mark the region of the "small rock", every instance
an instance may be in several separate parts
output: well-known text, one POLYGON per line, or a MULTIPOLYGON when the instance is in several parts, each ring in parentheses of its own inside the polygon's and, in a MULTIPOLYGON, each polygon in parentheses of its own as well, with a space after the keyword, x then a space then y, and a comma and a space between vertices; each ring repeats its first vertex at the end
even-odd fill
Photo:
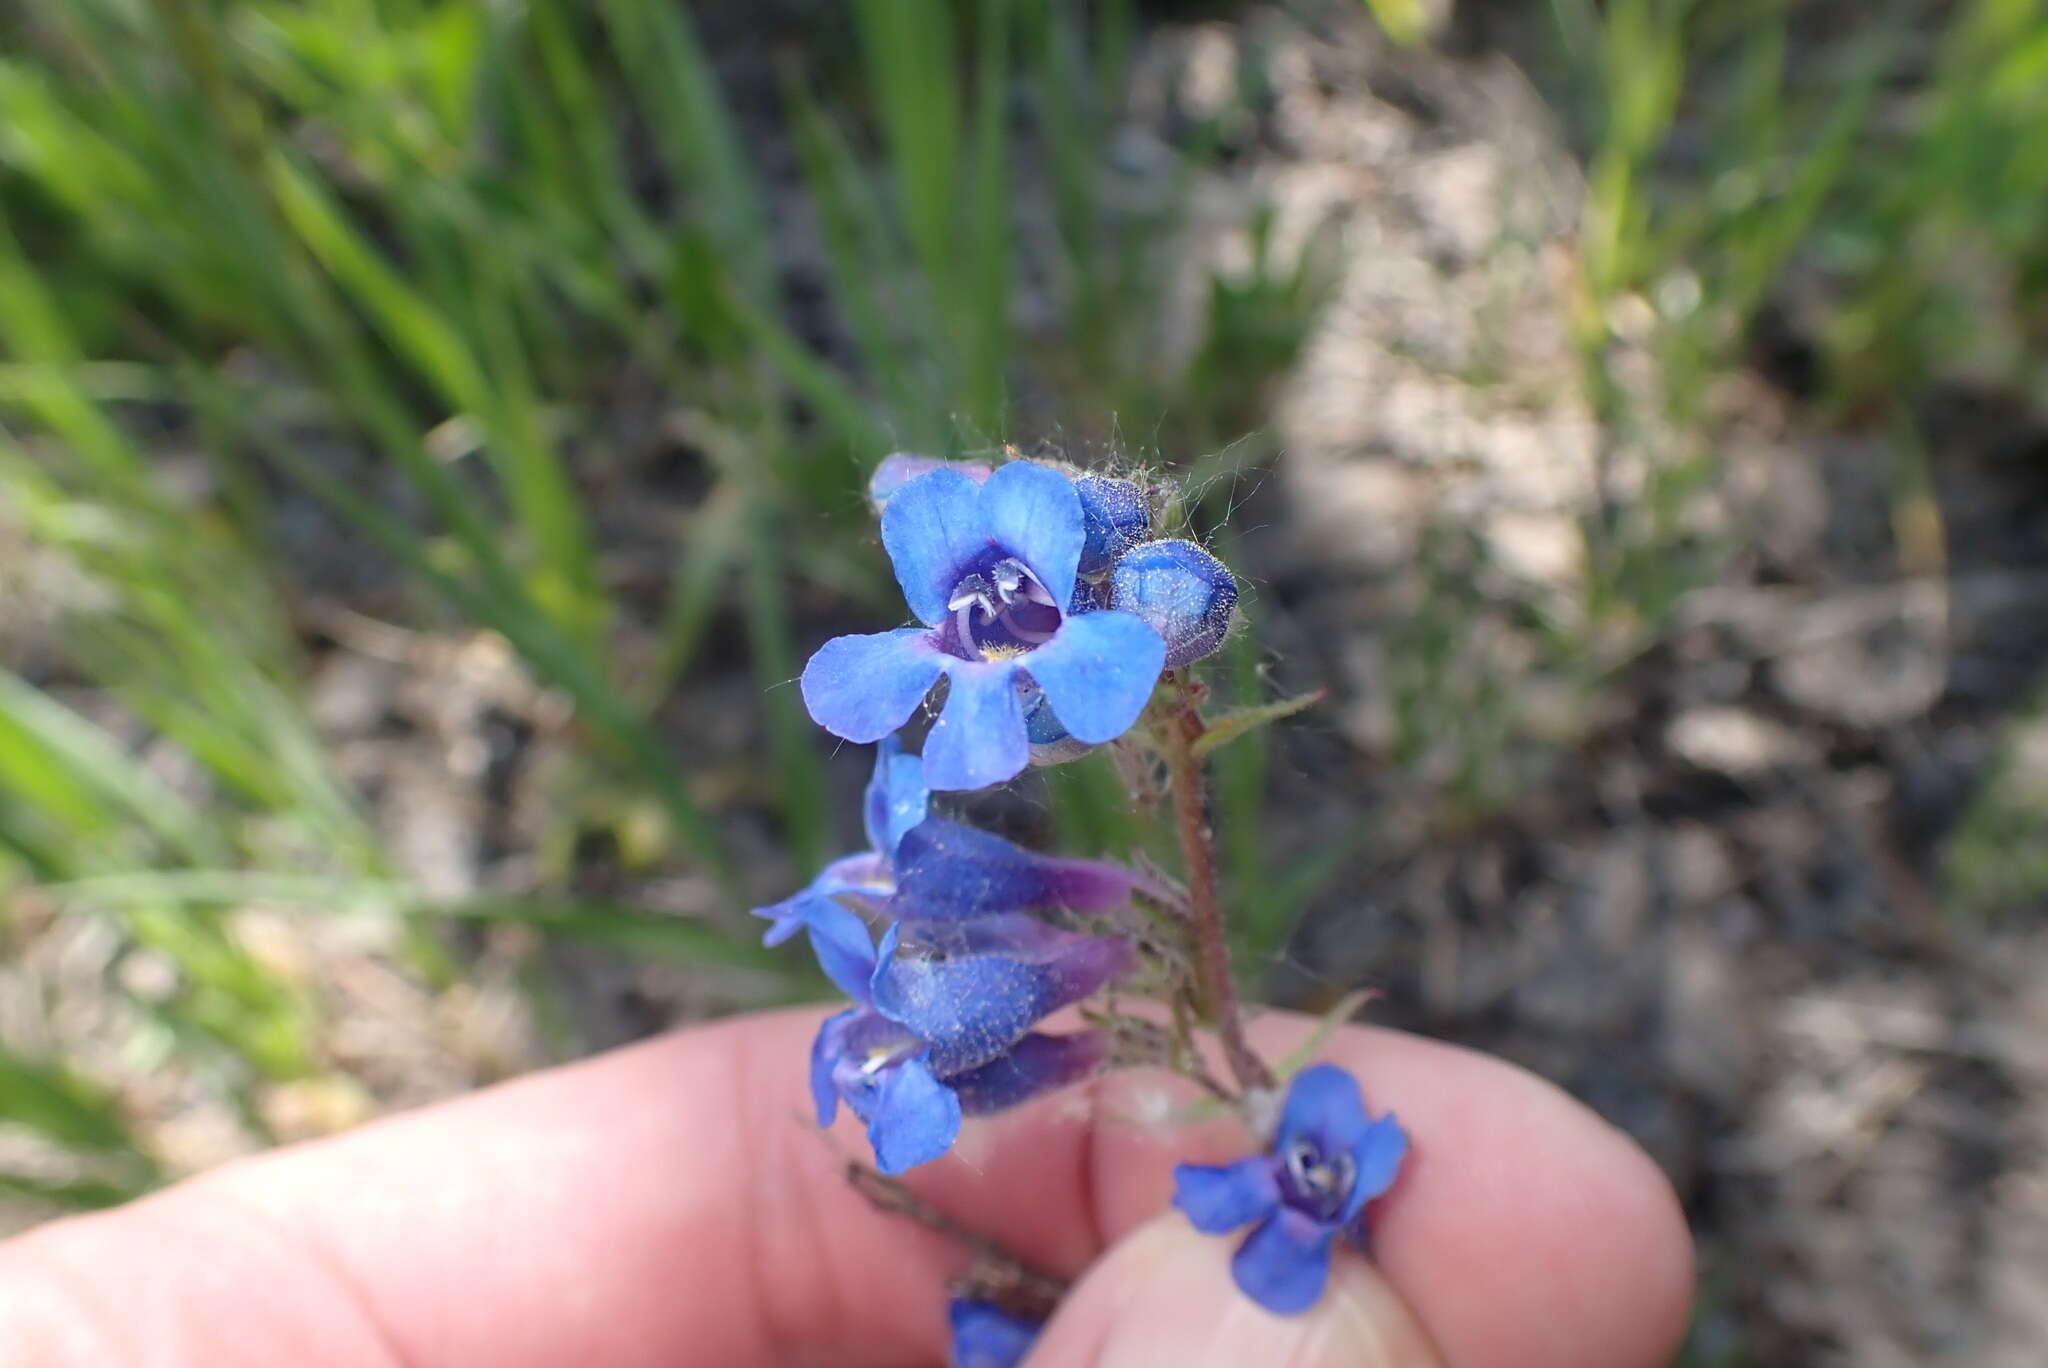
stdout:
POLYGON ((1805 759, 1808 751, 1802 740, 1784 726, 1749 709, 1733 705, 1697 705, 1678 714, 1666 728, 1665 742, 1672 752, 1694 766, 1740 778, 1751 777, 1788 766, 1805 759))

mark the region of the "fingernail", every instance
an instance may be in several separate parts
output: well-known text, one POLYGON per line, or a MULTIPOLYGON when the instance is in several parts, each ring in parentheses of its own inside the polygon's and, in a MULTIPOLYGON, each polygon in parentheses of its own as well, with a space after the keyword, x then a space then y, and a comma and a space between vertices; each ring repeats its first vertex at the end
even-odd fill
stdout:
POLYGON ((1232 1282, 1229 1263, 1234 1242, 1200 1235, 1176 1214, 1159 1218, 1126 1238, 1092 1268, 1064 1305, 1029 1362, 1031 1368, 1092 1364, 1097 1368, 1156 1368, 1160 1365, 1288 1365, 1292 1368, 1442 1368, 1441 1362, 1415 1318, 1369 1262, 1353 1250, 1338 1250, 1327 1289, 1315 1307, 1295 1317, 1271 1314, 1243 1295, 1232 1282))

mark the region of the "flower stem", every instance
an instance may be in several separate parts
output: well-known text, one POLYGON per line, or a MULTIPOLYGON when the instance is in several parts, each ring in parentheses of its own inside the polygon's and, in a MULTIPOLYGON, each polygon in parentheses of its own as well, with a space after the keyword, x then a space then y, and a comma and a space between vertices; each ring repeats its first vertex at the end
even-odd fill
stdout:
POLYGON ((1239 1088, 1272 1088, 1274 1081, 1271 1071, 1246 1040, 1236 1000, 1219 896, 1213 831, 1209 819, 1202 763, 1194 748, 1206 729, 1200 710, 1203 688, 1180 670, 1168 672, 1176 697, 1160 728, 1188 894, 1188 919, 1194 940, 1198 1014, 1215 1029, 1239 1088))
POLYGON ((1042 1321, 1052 1315, 1069 1285, 1014 1256, 1000 1244, 968 1228, 911 1192, 905 1184, 857 1161, 849 1161, 845 1170, 846 1181, 876 1209, 906 1218, 966 1247, 973 1258, 969 1268, 959 1281, 964 1293, 997 1303, 1018 1314, 1042 1321))

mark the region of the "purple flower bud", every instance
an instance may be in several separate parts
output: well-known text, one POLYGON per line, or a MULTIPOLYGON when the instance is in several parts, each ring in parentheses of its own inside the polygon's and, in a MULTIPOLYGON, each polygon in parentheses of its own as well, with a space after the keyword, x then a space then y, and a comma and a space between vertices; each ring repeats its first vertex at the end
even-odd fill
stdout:
POLYGON ((1128 903, 1135 893, 1161 898, 1157 883, 1131 868, 1113 863, 1030 852, 996 835, 934 816, 906 833, 899 849, 896 893, 880 910, 893 919, 927 922, 958 921, 1021 911, 1055 909, 1094 913, 1110 911, 1128 903))
POLYGON ((1089 475, 1074 479, 1074 488, 1079 496, 1084 518, 1085 536, 1078 572, 1083 576, 1099 575, 1129 547, 1145 539, 1151 533, 1149 501, 1143 489, 1129 480, 1089 475))
POLYGON ((1239 594, 1228 568, 1209 552, 1186 540, 1162 540, 1139 545, 1122 554, 1110 571, 1111 608, 1135 616, 1153 628, 1166 644, 1165 667, 1176 668, 1215 652, 1228 633, 1239 594))

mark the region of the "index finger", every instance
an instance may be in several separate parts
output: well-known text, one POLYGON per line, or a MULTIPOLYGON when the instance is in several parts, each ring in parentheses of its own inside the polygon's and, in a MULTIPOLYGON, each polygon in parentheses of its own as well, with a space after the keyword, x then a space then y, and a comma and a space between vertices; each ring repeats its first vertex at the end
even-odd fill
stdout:
MULTIPOLYGON (((821 1013, 802 1011, 737 1020, 667 1037, 304 1147, 234 1164, 125 1210, 62 1222, 0 1247, 0 1322, 120 1344, 149 1344, 151 1362, 250 1362, 363 1363, 372 1351, 415 1365, 745 1364, 816 1358, 852 1365, 940 1361, 946 1281, 964 1261, 949 1241, 871 1208, 843 1182, 843 1157, 861 1150, 857 1129, 820 1138, 804 1115, 804 1061, 821 1013)), ((1689 1247, 1668 1188, 1633 1145, 1561 1093, 1498 1061, 1391 1031, 1343 1030, 1325 1053, 1359 1075, 1375 1108, 1395 1108, 1415 1139, 1413 1168, 1381 1204, 1381 1265, 1458 1368, 1634 1368, 1660 1361, 1682 1324, 1690 1277, 1689 1247)), ((1110 1239, 1164 1207, 1174 1159, 1224 1157, 1244 1145, 1226 1126, 1191 1130, 1146 1123, 1165 1095, 1158 1079, 1116 1076, 968 1129, 957 1152, 911 1176, 933 1203, 1058 1273, 1076 1274, 1110 1239)), ((1310 1027, 1277 1013, 1260 1027, 1284 1048, 1310 1027)))

